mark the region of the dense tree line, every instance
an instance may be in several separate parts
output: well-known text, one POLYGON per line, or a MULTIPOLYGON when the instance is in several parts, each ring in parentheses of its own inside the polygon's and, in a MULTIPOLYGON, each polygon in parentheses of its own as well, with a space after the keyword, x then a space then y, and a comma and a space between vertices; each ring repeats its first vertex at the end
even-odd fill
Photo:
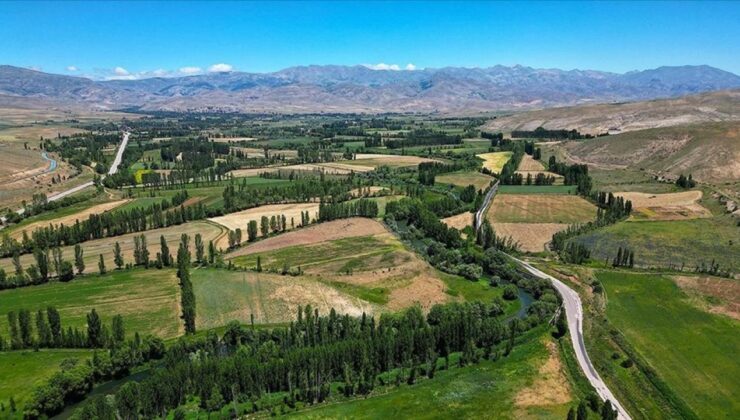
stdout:
POLYGON ((568 130, 563 129, 555 130, 544 129, 543 127, 538 127, 534 130, 514 130, 510 133, 512 138, 534 138, 541 139, 564 140, 589 139, 595 137, 592 135, 579 133, 576 129, 568 130))
POLYGON ((321 202, 319 208, 318 218, 321 222, 344 218, 355 217, 360 217, 375 218, 378 214, 378 205, 376 201, 363 198, 361 199, 338 203, 329 203, 321 202))
POLYGON ((623 248, 620 246, 616 255, 612 261, 612 267, 625 267, 634 268, 634 252, 627 247, 623 248))
POLYGON ((577 191, 580 195, 587 196, 591 194, 592 184, 592 180, 588 172, 588 166, 584 164, 576 164, 568 165, 562 162, 557 162, 556 156, 550 156, 548 163, 548 171, 564 176, 564 185, 577 185, 577 191))
POLYGON ((413 384, 419 374, 433 378, 440 358, 448 360, 451 353, 461 352, 460 365, 473 364, 484 358, 498 358, 510 353, 517 336, 533 325, 515 320, 505 324, 500 321, 500 308, 481 303, 453 304, 434 306, 425 318, 418 306, 397 314, 383 314, 379 320, 365 316, 358 318, 337 315, 333 309, 326 317, 309 307, 299 309, 297 319, 287 327, 256 331, 231 322, 221 338, 212 333, 205 338, 194 341, 181 340, 167 351, 164 365, 141 383, 131 383, 126 391, 120 390, 110 402, 92 401, 77 412, 78 418, 162 417, 192 397, 198 397, 202 409, 215 412, 231 402, 257 401, 262 397, 275 392, 287 393, 283 403, 293 407, 297 401, 312 405, 325 401, 332 391, 331 383, 340 383, 339 391, 345 396, 366 395, 379 385, 385 384, 381 374, 400 367, 395 380, 413 384))
POLYGON ((223 191, 224 207, 224 212, 228 213, 265 204, 287 202, 307 202, 322 197, 349 198, 349 192, 356 186, 349 180, 334 180, 311 177, 303 179, 297 179, 287 185, 271 186, 248 186, 245 181, 241 183, 233 182, 226 186, 223 191))
POLYGON ((127 210, 121 210, 89 215, 86 220, 78 221, 74 224, 69 226, 63 225, 43 227, 35 229, 29 237, 25 230, 20 242, 5 234, 0 245, 0 257, 7 257, 31 252, 36 249, 47 249, 81 243, 90 240, 123 235, 129 233, 181 224, 189 220, 199 220, 207 216, 204 206, 200 203, 186 208, 181 205, 188 197, 187 192, 183 190, 173 196, 171 200, 165 199, 148 207, 138 207, 127 210))
POLYGON ((48 306, 45 310, 39 309, 35 314, 26 309, 21 309, 7 313, 9 337, 7 342, 0 337, 0 350, 8 349, 15 350, 33 348, 101 348, 113 346, 123 342, 125 335, 122 316, 118 315, 113 317, 110 328, 103 324, 97 312, 93 308, 86 316, 86 329, 83 330, 69 326, 65 329, 59 312, 54 306, 48 306))

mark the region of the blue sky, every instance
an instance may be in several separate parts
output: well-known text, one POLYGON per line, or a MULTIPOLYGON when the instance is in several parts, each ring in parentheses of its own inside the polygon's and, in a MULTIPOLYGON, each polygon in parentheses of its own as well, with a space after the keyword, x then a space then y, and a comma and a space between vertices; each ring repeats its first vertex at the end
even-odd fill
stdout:
POLYGON ((477 67, 518 64, 541 68, 591 69, 621 72, 664 65, 707 64, 740 74, 740 2, 702 3, 683 2, 507 3, 492 2, 456 3, 430 2, 393 3, 389 2, 309 3, 270 2, 266 3, 126 2, 101 3, 43 2, 14 3, 2 2, 0 6, 0 63, 36 68, 47 72, 84 75, 100 78, 126 78, 206 72, 210 68, 260 72, 273 71, 296 65, 321 64, 383 64, 414 68, 454 66, 477 67))

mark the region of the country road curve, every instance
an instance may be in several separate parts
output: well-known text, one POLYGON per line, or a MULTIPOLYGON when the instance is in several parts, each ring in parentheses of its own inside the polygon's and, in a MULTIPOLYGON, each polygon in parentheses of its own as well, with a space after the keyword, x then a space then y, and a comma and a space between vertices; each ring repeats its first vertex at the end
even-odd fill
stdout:
MULTIPOLYGON (((589 381, 603 401, 610 401, 613 407, 617 410, 619 420, 632 420, 629 415, 597 373, 588 355, 585 345, 582 326, 583 322, 582 304, 578 293, 559 280, 541 271, 524 261, 509 255, 510 258, 520 265, 531 274, 539 278, 550 281, 562 297, 569 329, 571 333, 573 346, 579 365, 589 381)), ((480 209, 476 213, 476 230, 480 229, 486 212, 499 188, 499 181, 495 182, 486 195, 480 209)))
POLYGON ((545 273, 526 262, 511 256, 509 256, 531 274, 539 278, 550 281, 562 297, 569 329, 572 339, 574 349, 579 365, 589 381, 603 401, 610 401, 613 407, 617 410, 619 419, 628 420, 632 420, 627 412, 608 388, 596 371, 588 355, 585 345, 583 334, 583 317, 581 300, 578 293, 556 278, 545 273))
MULTIPOLYGON (((108 172, 108 176, 117 173, 118 168, 122 161, 122 157, 128 142, 130 134, 129 132, 124 132, 122 136, 122 140, 112 164, 108 172)), ((85 183, 69 189, 62 191, 47 198, 47 201, 56 201, 94 185, 95 184, 91 181, 85 183)), ((21 215, 25 212, 24 208, 16 210, 16 213, 21 215)), ((1 222, 5 223, 5 218, 3 215, 0 219, 1 222)), ((56 169, 56 162, 54 159, 54 166, 56 169)))

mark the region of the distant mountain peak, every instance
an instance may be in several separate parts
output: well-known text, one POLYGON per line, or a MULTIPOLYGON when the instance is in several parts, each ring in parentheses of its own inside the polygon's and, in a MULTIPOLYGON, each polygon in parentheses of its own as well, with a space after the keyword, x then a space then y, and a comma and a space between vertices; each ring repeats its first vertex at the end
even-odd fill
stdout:
POLYGON ((119 108, 139 108, 145 110, 194 110, 208 108, 245 111, 310 112, 402 112, 411 111, 470 112, 570 105, 587 102, 629 101, 673 97, 702 92, 740 88, 740 76, 706 65, 664 66, 653 69, 620 74, 593 70, 538 69, 517 64, 512 66, 499 65, 483 68, 449 67, 408 71, 377 71, 364 66, 320 65, 294 66, 272 73, 223 72, 172 78, 159 77, 136 80, 95 81, 80 77, 51 74, 13 66, 0 65, 0 95, 20 97, 47 98, 59 102, 119 108))

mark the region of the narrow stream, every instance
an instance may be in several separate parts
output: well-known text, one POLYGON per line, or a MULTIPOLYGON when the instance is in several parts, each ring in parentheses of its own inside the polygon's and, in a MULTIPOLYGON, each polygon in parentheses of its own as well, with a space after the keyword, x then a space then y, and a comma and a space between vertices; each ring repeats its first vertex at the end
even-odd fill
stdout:
POLYGON ((57 167, 57 161, 54 159, 49 157, 46 151, 41 153, 42 158, 50 162, 50 164, 49 168, 46 172, 53 172, 57 167))

